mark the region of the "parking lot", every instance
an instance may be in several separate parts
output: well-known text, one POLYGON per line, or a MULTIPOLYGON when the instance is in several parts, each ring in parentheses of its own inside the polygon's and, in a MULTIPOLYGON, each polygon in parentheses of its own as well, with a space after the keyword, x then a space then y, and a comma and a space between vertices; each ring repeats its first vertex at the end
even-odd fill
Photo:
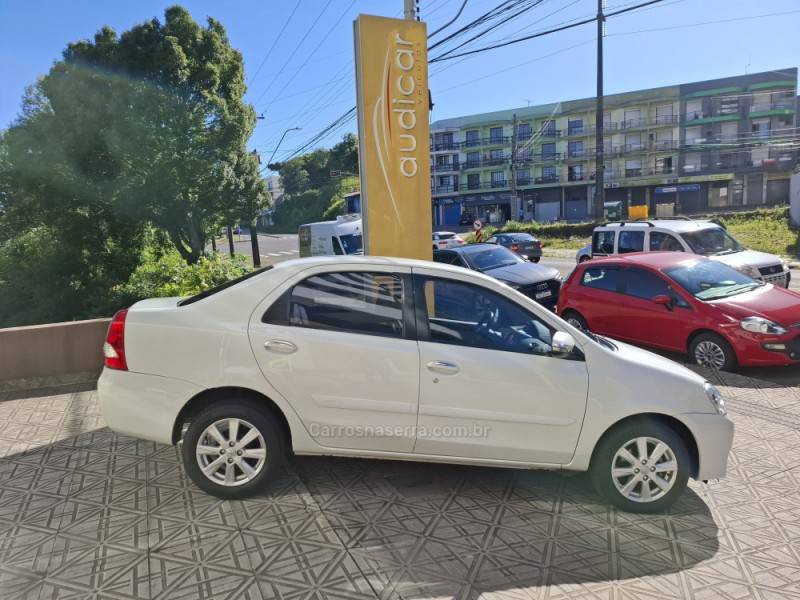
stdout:
POLYGON ((19 393, 0 396, 0 595, 3 599, 106 598, 475 598, 800 598, 800 464, 794 451, 800 444, 800 396, 798 388, 741 375, 712 376, 725 393, 737 431, 726 480, 706 484, 695 482, 670 514, 645 516, 621 513, 600 503, 583 475, 358 460, 295 457, 281 480, 264 495, 244 501, 220 501, 199 491, 184 476, 176 449, 116 435, 105 429, 94 390, 55 390, 34 396, 19 393))

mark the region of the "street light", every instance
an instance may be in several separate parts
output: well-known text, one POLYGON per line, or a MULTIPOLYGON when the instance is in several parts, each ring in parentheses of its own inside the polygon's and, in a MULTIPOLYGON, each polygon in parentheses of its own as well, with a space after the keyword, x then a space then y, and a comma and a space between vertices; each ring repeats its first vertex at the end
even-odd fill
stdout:
POLYGON ((293 127, 285 130, 283 133, 267 163, 267 167, 271 163, 281 144, 288 132, 293 131, 298 131, 302 129, 299 127, 293 127))

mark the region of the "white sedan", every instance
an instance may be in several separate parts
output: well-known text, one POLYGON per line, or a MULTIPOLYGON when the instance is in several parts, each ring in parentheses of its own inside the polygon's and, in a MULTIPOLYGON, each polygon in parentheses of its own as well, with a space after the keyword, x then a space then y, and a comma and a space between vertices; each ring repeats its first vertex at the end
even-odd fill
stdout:
POLYGON ((696 374, 654 354, 576 330, 555 315, 508 286, 474 271, 430 262, 373 257, 318 257, 288 261, 188 299, 163 298, 141 301, 114 316, 104 348, 106 365, 97 387, 107 424, 116 432, 168 444, 181 443, 186 471, 200 488, 222 498, 239 498, 262 490, 289 453, 445 462, 502 467, 590 471, 596 488, 609 501, 626 510, 648 512, 664 510, 679 497, 690 477, 705 480, 724 476, 734 430, 718 391, 696 374))
POLYGON ((441 231, 437 231, 432 233, 432 244, 433 250, 441 250, 461 246, 467 243, 454 232, 441 231))

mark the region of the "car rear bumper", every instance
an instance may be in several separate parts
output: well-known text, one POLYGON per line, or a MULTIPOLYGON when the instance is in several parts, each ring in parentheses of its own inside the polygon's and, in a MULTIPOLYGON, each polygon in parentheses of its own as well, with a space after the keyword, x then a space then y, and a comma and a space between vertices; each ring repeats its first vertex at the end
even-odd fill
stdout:
POLYGON ((177 416, 185 404, 203 388, 185 381, 171 378, 125 371, 114 370, 105 368, 98 381, 98 395, 106 424, 115 432, 130 436, 167 444, 172 444, 173 429, 177 416))
POLYGON ((722 478, 726 473, 728 455, 732 446, 734 434, 734 423, 725 416, 714 414, 690 413, 681 415, 681 420, 687 425, 695 440, 698 451, 698 465, 697 480, 706 480, 722 478))

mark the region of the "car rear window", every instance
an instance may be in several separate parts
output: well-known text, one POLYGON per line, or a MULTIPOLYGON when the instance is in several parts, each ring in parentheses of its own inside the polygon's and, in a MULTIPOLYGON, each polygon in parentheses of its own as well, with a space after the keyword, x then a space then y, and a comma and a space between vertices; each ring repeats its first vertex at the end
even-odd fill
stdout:
POLYGON ((237 278, 228 281, 222 284, 181 300, 178 302, 178 306, 185 306, 211 296, 217 293, 234 286, 246 280, 256 276, 273 268, 271 265, 250 272, 237 278))
POLYGON ((513 242, 522 242, 535 241, 535 237, 529 234, 523 233, 513 234, 510 237, 513 242))
POLYGON ((456 237, 456 233, 442 233, 438 234, 438 239, 443 240, 452 239, 456 237))
POLYGON ((592 267, 585 270, 581 280, 581 284, 587 287, 609 291, 616 292, 618 283, 619 271, 618 267, 592 267))

